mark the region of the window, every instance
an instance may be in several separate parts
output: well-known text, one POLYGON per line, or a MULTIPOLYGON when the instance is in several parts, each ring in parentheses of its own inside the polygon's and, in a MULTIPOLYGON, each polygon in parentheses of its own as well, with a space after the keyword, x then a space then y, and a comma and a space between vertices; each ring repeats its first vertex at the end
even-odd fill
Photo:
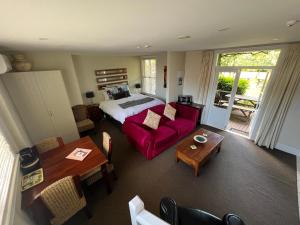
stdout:
POLYGON ((156 85, 156 59, 143 59, 142 64, 143 79, 142 82, 143 83, 142 87, 142 91, 149 94, 155 95, 156 85))
POLYGON ((13 189, 10 185, 12 176, 13 168, 16 156, 11 149, 10 145, 8 144, 3 132, 0 126, 0 224, 2 224, 4 217, 4 211, 7 205, 7 199, 9 192, 9 190, 13 190, 13 189))
POLYGON ((268 50, 254 51, 238 52, 220 53, 218 59, 218 66, 275 66, 277 62, 280 52, 280 50, 276 49, 278 50, 268 50))

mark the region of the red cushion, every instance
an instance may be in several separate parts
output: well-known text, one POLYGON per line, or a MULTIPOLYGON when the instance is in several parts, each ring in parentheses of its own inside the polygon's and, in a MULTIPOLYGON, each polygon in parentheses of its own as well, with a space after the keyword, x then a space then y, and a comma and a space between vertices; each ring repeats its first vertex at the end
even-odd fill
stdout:
POLYGON ((158 126, 160 127, 156 130, 152 130, 151 134, 153 135, 154 144, 154 148, 160 148, 166 145, 168 145, 168 143, 172 142, 172 140, 177 138, 175 130, 170 128, 166 126, 158 126))
POLYGON ((164 125, 169 127, 175 130, 176 130, 178 136, 181 137, 185 136, 192 131, 195 127, 195 123, 193 121, 189 120, 179 117, 177 117, 174 121, 170 120, 164 123, 164 125))
POLYGON ((161 105, 154 106, 150 108, 149 109, 154 112, 160 115, 164 115, 163 114, 165 108, 165 104, 159 104, 161 105))

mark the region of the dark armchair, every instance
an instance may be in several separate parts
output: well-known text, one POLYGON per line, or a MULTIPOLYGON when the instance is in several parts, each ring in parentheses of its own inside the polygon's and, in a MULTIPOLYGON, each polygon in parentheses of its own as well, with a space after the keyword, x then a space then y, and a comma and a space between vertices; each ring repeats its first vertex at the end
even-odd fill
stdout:
POLYGON ((76 123, 79 133, 93 129, 95 129, 95 125, 93 121, 88 118, 88 114, 87 107, 86 105, 76 105, 72 107, 72 109, 76 123))
POLYGON ((245 225, 241 218, 236 215, 232 214, 225 214, 222 219, 219 218, 202 210, 182 207, 177 205, 173 199, 169 198, 163 198, 160 203, 160 217, 165 221, 173 225, 230 225, 245 225))

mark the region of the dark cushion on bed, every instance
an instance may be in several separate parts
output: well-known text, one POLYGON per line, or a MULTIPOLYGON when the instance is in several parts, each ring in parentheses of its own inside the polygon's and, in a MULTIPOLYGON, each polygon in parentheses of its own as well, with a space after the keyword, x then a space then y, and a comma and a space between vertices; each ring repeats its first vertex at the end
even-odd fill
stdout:
POLYGON ((129 91, 124 91, 123 89, 119 88, 118 87, 118 91, 117 93, 113 93, 112 96, 113 96, 113 100, 116 100, 121 99, 126 97, 130 97, 130 95, 129 91))
POLYGON ((116 100, 121 99, 126 97, 130 97, 130 93, 129 90, 128 85, 115 85, 113 86, 107 86, 104 91, 106 91, 107 95, 108 95, 109 99, 114 100, 116 100))

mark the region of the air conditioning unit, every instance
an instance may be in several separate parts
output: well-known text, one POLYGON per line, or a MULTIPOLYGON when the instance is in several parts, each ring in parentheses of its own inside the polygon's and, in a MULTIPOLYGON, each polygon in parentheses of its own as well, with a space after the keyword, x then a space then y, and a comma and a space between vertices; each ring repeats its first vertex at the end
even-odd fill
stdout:
POLYGON ((10 62, 7 56, 2 54, 0 54, 0 74, 3 74, 8 72, 12 70, 12 67, 10 62))

